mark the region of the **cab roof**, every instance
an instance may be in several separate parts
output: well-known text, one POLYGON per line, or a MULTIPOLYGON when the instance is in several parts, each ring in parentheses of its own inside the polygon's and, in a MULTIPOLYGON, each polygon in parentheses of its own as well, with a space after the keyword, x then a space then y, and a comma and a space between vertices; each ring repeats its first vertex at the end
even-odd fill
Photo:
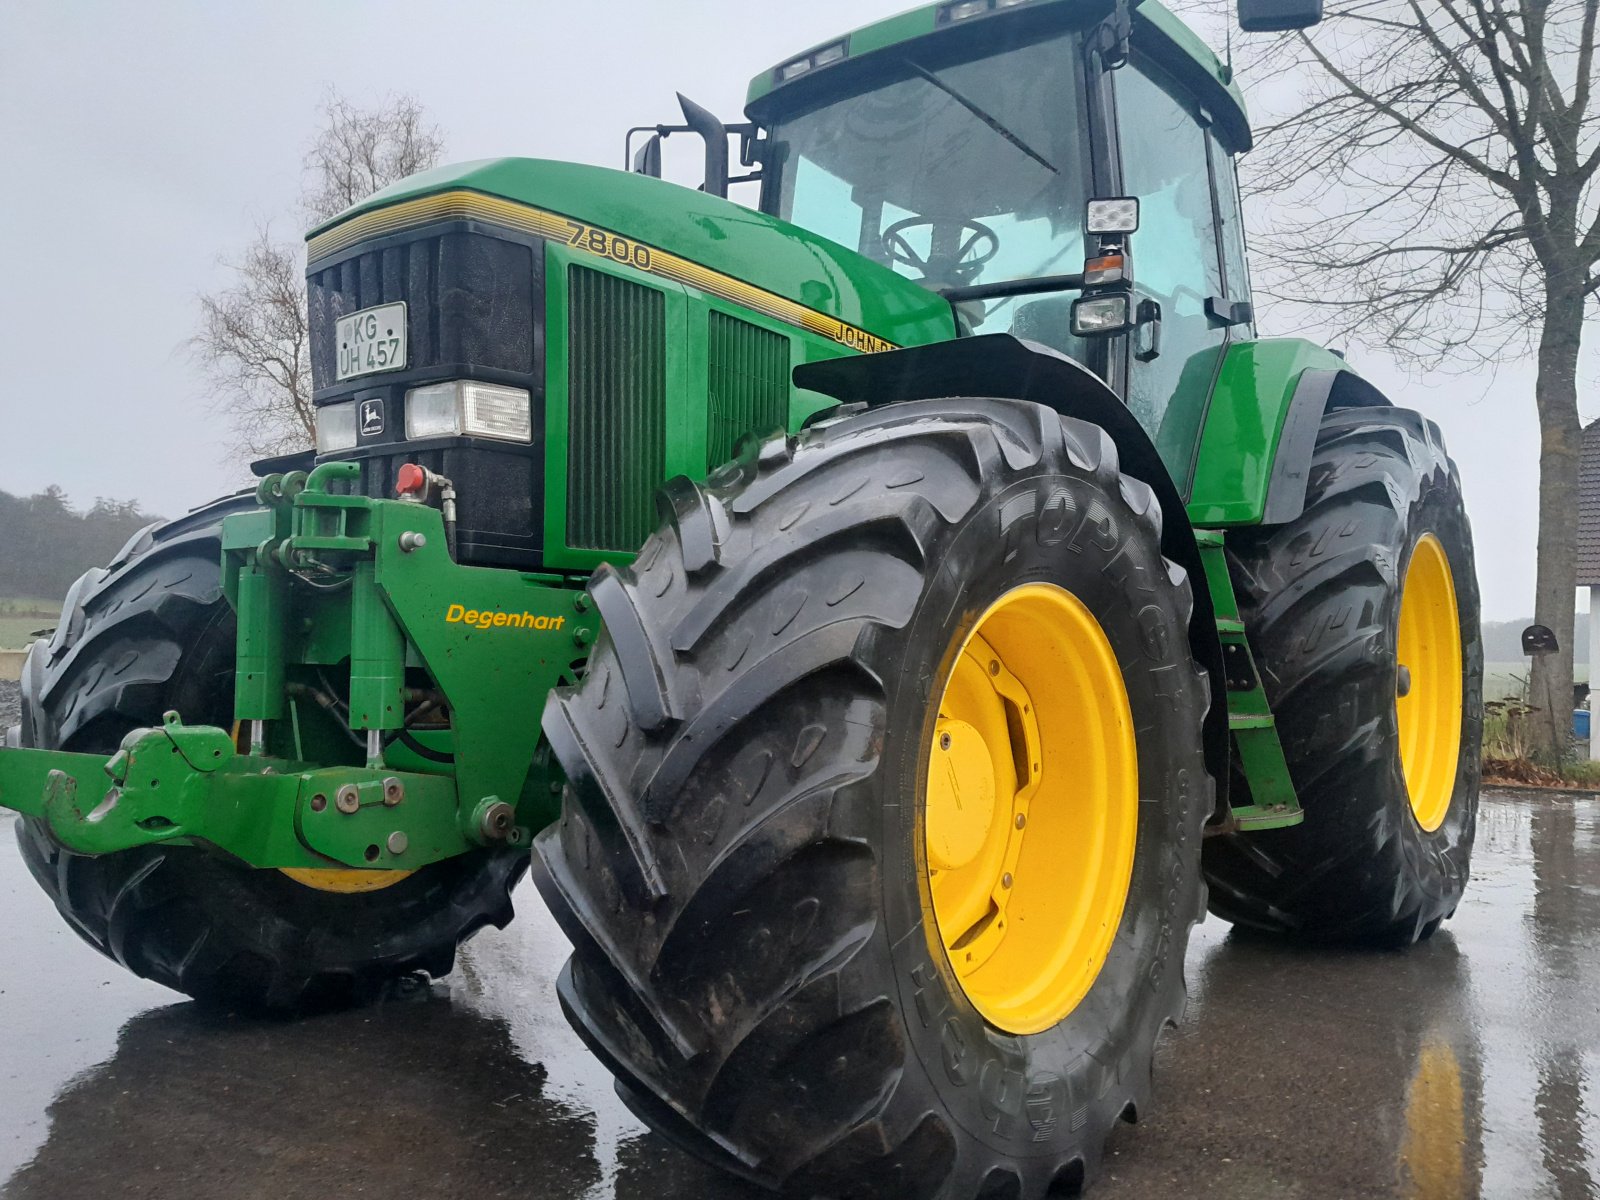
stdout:
MULTIPOLYGON (((1048 11, 1063 16, 1075 7, 1088 19, 1111 11, 1109 0, 943 0, 871 24, 792 56, 756 77, 749 87, 747 109, 752 119, 765 122, 781 110, 790 88, 807 94, 807 101, 817 93, 820 75, 844 63, 857 63, 890 49, 935 34, 954 33, 964 28, 998 31, 999 23, 1038 17, 1048 11)), ((1181 77, 1234 133, 1240 151, 1250 147, 1249 121, 1245 101, 1229 67, 1190 28, 1158 0, 1133 0, 1136 42, 1154 52, 1163 65, 1181 77)))

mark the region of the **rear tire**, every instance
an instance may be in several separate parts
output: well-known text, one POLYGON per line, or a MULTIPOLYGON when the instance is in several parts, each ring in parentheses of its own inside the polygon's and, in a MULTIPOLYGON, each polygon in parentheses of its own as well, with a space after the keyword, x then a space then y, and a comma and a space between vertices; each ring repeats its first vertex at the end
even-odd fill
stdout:
POLYGON ((1305 816, 1301 826, 1207 839, 1205 859, 1212 911, 1237 924, 1303 937, 1407 945, 1431 935, 1458 906, 1469 876, 1479 790, 1483 659, 1472 541, 1457 469, 1445 452, 1439 428, 1414 412, 1394 407, 1331 411, 1320 429, 1302 517, 1288 525, 1228 534, 1230 565, 1242 612, 1305 816), (1401 595, 1419 545, 1431 535, 1448 561, 1459 620, 1461 690, 1459 754, 1438 803, 1450 805, 1431 832, 1414 810, 1404 767, 1397 704, 1401 595))
MULTIPOLYGON (((561 822, 538 838, 534 877, 576 948, 558 989, 569 1020, 618 1078, 618 1093, 647 1124, 685 1148, 761 1184, 801 1196, 964 1200, 1065 1194, 1094 1174, 1111 1127, 1147 1108, 1156 1038, 1184 1009, 1183 955, 1203 906, 1197 846, 1214 798, 1199 736, 1209 685, 1189 653, 1190 581, 1161 555, 1159 509, 1148 487, 1120 474, 1114 447, 1101 429, 1014 401, 954 400, 899 404, 826 422, 799 436, 746 441, 742 457, 701 486, 675 479, 662 494, 669 521, 626 571, 601 570, 590 588, 606 625, 582 686, 551 698, 544 727, 570 779, 561 822), (1138 756, 1131 875, 1108 954, 1083 999, 1040 1033, 1006 1033, 980 1016, 936 938, 922 814, 942 687, 967 636, 997 599, 1039 582, 1067 589, 1094 615, 1119 663, 1138 756)), ((1053 866, 1089 871, 1087 853, 1053 866)), ((1046 762, 1064 778, 1076 764, 1046 762)))
MULTIPOLYGON (((156 846, 91 858, 60 849, 39 820, 18 820, 17 838, 25 864, 77 933, 93 947, 136 974, 201 1000, 256 1011, 291 1012, 350 1004, 371 997, 390 980, 421 970, 440 977, 452 969, 457 945, 486 924, 502 927, 513 918, 509 892, 525 868, 526 855, 479 853, 433 865, 378 892, 342 894, 306 886, 275 870, 253 870, 202 847, 156 846)), ((160 725, 163 712, 176 709, 189 723, 228 726, 232 720, 235 621, 221 590, 220 526, 224 516, 257 507, 252 497, 242 496, 214 503, 180 520, 148 528, 132 539, 108 569, 88 572, 70 591, 55 637, 35 644, 24 668, 21 745, 110 755, 130 729, 160 725)))

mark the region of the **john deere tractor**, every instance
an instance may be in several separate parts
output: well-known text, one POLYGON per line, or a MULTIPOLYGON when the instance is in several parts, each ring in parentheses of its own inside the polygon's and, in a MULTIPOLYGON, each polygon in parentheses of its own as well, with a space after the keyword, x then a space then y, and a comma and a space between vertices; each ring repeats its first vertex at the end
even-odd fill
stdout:
MULTIPOLYGON (((410 972, 445 975, 474 931, 512 919, 512 889, 526 869, 575 948, 559 979, 563 1009, 641 1120, 695 1154, 795 1196, 990 1200, 1063 1194, 1092 1177, 1112 1126, 1147 1110, 1157 1036, 1183 1014, 1185 944, 1202 913, 1293 938, 1411 945, 1453 913, 1467 879, 1478 792, 1482 660, 1472 546, 1458 474, 1435 426, 1308 341, 1256 337, 1234 163, 1252 138, 1230 70, 1155 0, 947 0, 825 42, 758 76, 738 126, 685 101, 683 124, 649 127, 628 172, 521 158, 468 163, 407 178, 310 233, 308 273, 317 451, 260 466, 258 487, 147 530, 71 590, 58 629, 27 658, 22 721, 0 752, 0 789, 31 871, 84 939, 137 974, 213 1004, 291 1012, 359 1001, 410 972), (664 137, 705 148, 706 181, 695 191, 658 178, 664 137), (755 208, 728 200, 730 183, 760 190, 755 208)), ((1306 26, 1316 0, 1243 0, 1246 28, 1306 26)))

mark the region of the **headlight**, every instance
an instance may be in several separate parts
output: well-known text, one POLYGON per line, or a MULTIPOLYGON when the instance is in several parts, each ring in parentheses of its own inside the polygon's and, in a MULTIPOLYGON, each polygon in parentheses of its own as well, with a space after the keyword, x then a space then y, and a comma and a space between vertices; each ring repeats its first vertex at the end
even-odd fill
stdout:
POLYGON ((411 440, 442 436, 471 436, 525 443, 532 441, 530 392, 521 389, 472 381, 452 381, 410 389, 406 397, 406 437, 411 440))
POLYGON ((1132 326, 1130 298, 1125 292, 1105 296, 1080 298, 1072 305, 1070 323, 1072 335, 1079 337, 1107 336, 1122 333, 1132 326))
POLYGON ((319 456, 352 449, 357 445, 357 405, 354 401, 317 408, 315 417, 316 447, 319 456))

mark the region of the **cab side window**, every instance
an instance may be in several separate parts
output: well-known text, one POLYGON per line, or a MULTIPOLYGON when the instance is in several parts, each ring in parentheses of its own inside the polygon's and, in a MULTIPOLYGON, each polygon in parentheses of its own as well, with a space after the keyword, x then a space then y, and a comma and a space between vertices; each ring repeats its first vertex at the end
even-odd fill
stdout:
POLYGON ((1141 201, 1141 226, 1131 239, 1133 276, 1141 324, 1132 336, 1128 407, 1150 433, 1180 490, 1187 491, 1196 441, 1227 335, 1226 328, 1208 317, 1207 301, 1226 294, 1212 186, 1210 136, 1200 110, 1161 70, 1136 59, 1114 73, 1124 191, 1141 201))

